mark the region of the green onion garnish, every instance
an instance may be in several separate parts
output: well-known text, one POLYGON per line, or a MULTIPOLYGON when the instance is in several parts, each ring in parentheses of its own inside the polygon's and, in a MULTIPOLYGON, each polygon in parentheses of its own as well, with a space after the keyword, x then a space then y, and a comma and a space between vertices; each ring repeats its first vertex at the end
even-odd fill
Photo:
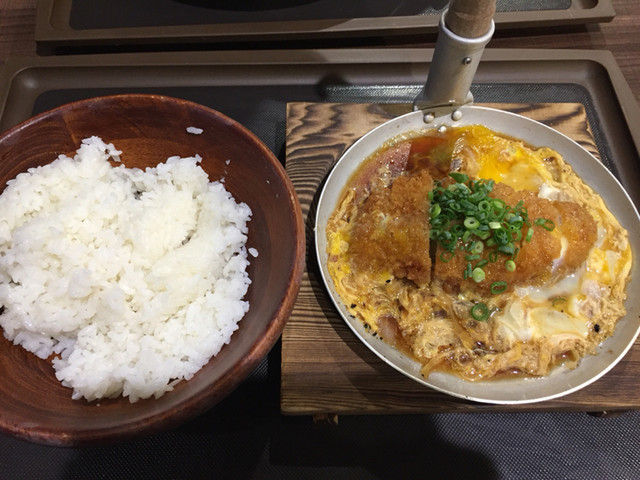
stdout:
POLYGON ((473 230, 478 228, 480 226, 480 222, 474 217, 466 217, 464 221, 464 227, 469 230, 473 230))
POLYGON ((490 262, 486 259, 483 259, 476 264, 476 268, 482 268, 488 264, 490 262))
POLYGON ((472 244, 470 249, 469 251, 476 254, 480 254, 484 251, 484 245, 481 241, 477 241, 472 244))
POLYGON ((493 237, 496 242, 499 246, 502 245, 506 245, 510 242, 509 234, 506 229, 502 228, 501 228, 494 231, 493 237))
POLYGON ((454 252, 446 251, 445 252, 441 252, 439 256, 440 260, 444 263, 448 263, 453 257, 455 255, 454 252))
POLYGON ((464 278, 465 280, 471 277, 473 272, 473 268, 471 262, 468 262, 465 269, 464 274, 464 278))
POLYGON ((507 282, 503 281, 496 281, 491 284, 491 293, 494 294, 498 294, 504 292, 507 288, 507 282))
POLYGON ((473 269, 472 274, 471 276, 474 281, 474 282, 478 283, 482 282, 485 278, 485 273, 483 269, 478 267, 477 267, 473 269))
POLYGON ((466 184, 469 180, 468 174, 453 172, 448 175, 452 178, 458 183, 462 184, 466 184))
POLYGON ((486 304, 480 302, 475 304, 471 307, 470 312, 472 318, 478 321, 486 321, 489 316, 489 310, 486 304))
MULTIPOLYGON (((510 272, 515 271, 520 242, 525 241, 530 242, 534 232, 522 199, 514 206, 508 206, 504 200, 488 196, 496 183, 490 179, 471 180, 467 174, 459 172, 453 172, 448 175, 456 182, 444 187, 440 181, 436 181, 433 190, 429 192, 430 208, 430 238, 446 251, 440 254, 440 260, 446 263, 455 255, 457 250, 464 252, 466 262, 463 273, 464 280, 471 279, 477 282, 483 281, 487 275, 482 268, 490 262, 496 262, 499 253, 510 257, 505 263, 506 270, 510 272), (475 267, 470 263, 475 261, 475 267), (522 229, 526 226, 526 232, 522 229)), ((550 231, 555 228, 554 222, 548 219, 539 218, 533 223, 550 231)), ((492 293, 500 293, 506 290, 507 286, 506 282, 493 282, 491 289, 492 293)))
POLYGON ((533 232, 533 228, 529 227, 529 228, 525 237, 525 241, 528 242, 530 242, 533 236, 534 230, 533 232))
POLYGON ((512 243, 505 245, 500 245, 497 247, 497 251, 506 255, 513 255, 515 252, 515 248, 514 246, 512 243))
POLYGON ((555 225, 553 221, 549 219, 541 218, 539 218, 535 220, 534 224, 542 227, 543 228, 548 231, 553 231, 555 227, 555 225))

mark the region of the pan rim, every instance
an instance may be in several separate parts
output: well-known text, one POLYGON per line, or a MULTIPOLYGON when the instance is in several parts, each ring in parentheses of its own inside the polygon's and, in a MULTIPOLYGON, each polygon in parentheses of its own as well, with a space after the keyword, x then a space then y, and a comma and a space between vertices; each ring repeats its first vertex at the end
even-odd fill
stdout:
POLYGON ((326 268, 326 220, 335 207, 335 201, 347 179, 360 163, 385 142, 403 133, 436 128, 445 125, 455 126, 481 123, 488 124, 495 131, 521 139, 534 146, 548 146, 559 152, 583 180, 601 195, 607 206, 628 231, 633 254, 633 262, 627 292, 640 288, 637 255, 640 250, 640 216, 630 197, 616 177, 590 153, 571 138, 544 124, 520 115, 489 107, 466 105, 455 110, 459 112, 453 119, 451 106, 434 110, 433 120, 426 126, 423 112, 419 111, 409 113, 385 122, 360 138, 343 153, 327 175, 318 199, 314 229, 316 257, 324 285, 334 306, 351 331, 379 358, 396 370, 421 384, 452 396, 477 402, 508 405, 540 402, 565 396, 591 384, 611 370, 628 352, 640 333, 640 300, 628 297, 626 301, 627 314, 619 319, 614 334, 601 344, 598 355, 585 357, 574 371, 558 366, 547 376, 539 378, 506 379, 487 382, 467 382, 449 374, 435 372, 425 379, 419 374, 419 364, 376 337, 365 331, 360 321, 349 315, 333 286, 333 282, 326 268))

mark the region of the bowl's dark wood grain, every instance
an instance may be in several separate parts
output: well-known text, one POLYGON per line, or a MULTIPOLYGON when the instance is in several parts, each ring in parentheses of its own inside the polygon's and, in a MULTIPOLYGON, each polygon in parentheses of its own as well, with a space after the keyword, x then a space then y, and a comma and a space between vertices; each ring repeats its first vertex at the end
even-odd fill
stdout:
POLYGON ((69 446, 105 443, 151 433, 176 425, 201 413, 223 398, 244 380, 276 342, 292 309, 299 288, 303 265, 305 242, 301 210, 294 190, 283 168, 275 156, 247 129, 217 111, 183 100, 153 95, 120 95, 90 99, 63 106, 33 118, 0 136, 0 181, 3 189, 6 181, 31 167, 51 163, 60 153, 73 154, 83 138, 96 135, 123 151, 122 161, 128 167, 154 166, 171 155, 189 156, 200 153, 203 167, 211 180, 225 179, 225 185, 238 201, 246 202, 253 210, 247 246, 257 248, 259 256, 251 259, 249 271, 252 282, 247 295, 250 309, 229 344, 190 381, 179 383, 173 391, 158 399, 143 400, 133 404, 123 398, 92 403, 71 400, 71 390, 60 385, 49 362, 40 359, 2 338, 0 347, 0 431, 40 443, 69 446), (185 130, 190 126, 202 128, 203 134, 193 135, 185 130))

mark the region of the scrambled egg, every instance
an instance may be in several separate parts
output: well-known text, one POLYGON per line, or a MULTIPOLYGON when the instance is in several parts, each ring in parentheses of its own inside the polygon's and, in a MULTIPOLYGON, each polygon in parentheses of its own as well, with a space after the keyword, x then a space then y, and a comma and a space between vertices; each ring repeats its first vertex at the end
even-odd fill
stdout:
POLYGON ((328 269, 338 292, 351 314, 360 319, 368 330, 411 355, 422 364, 425 377, 433 370, 447 371, 471 381, 510 375, 544 376, 560 363, 573 368, 586 354, 594 354, 599 343, 613 333, 616 321, 625 314, 624 304, 632 261, 628 235, 595 192, 585 184, 558 153, 548 148, 535 149, 521 141, 503 136, 481 126, 449 128, 446 132, 429 131, 391 141, 365 161, 349 181, 327 227, 328 269), (489 262, 490 250, 481 250, 474 260, 484 263, 481 279, 464 272, 469 257, 463 251, 451 256, 431 238, 429 192, 437 185, 449 185, 451 171, 467 174, 470 179, 492 180, 496 183, 489 195, 510 205, 521 202, 531 218, 542 218, 554 226, 553 230, 531 222, 521 232, 529 237, 516 241, 515 268, 507 268, 506 261, 489 262), (475 305, 482 305, 485 315, 478 316, 472 312, 475 305), (492 291, 496 282, 504 285, 500 291, 492 291))

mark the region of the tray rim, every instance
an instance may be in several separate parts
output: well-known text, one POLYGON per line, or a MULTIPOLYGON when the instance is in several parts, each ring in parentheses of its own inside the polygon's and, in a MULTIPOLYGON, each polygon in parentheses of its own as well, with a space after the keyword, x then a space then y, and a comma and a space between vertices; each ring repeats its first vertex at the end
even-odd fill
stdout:
MULTIPOLYGON (((115 39, 131 45, 152 45, 170 41, 172 45, 235 42, 255 42, 293 40, 380 37, 422 35, 436 35, 440 15, 422 15, 376 18, 341 18, 321 20, 282 21, 242 23, 110 28, 75 30, 68 24, 73 0, 37 0, 35 39, 42 54, 49 54, 58 47, 81 47, 106 45, 115 39)), ((568 9, 536 11, 535 17, 530 12, 497 12, 494 18, 497 30, 523 28, 570 26, 594 23, 604 23, 612 21, 616 14, 611 0, 594 0, 596 5, 586 8, 573 1, 568 9)))
MULTIPOLYGON (((38 85, 39 77, 32 70, 43 70, 45 75, 51 74, 60 68, 131 67, 149 68, 198 67, 210 68, 225 67, 233 68, 237 67, 248 68, 256 66, 266 67, 268 71, 279 72, 278 66, 310 66, 314 68, 323 68, 331 65, 356 64, 356 68, 367 68, 375 70, 378 65, 387 67, 404 64, 410 67, 412 73, 417 66, 421 76, 433 54, 433 49, 397 49, 283 50, 266 51, 166 52, 61 56, 55 57, 13 57, 0 67, 0 118, 4 117, 7 98, 10 94, 16 77, 24 73, 28 81, 35 83, 29 88, 42 88, 38 85)), ((611 52, 604 50, 495 49, 494 49, 487 49, 483 60, 496 63, 499 68, 509 67, 509 62, 520 63, 550 62, 555 63, 574 61, 587 63, 589 69, 597 68, 606 78, 607 85, 624 115, 623 121, 629 130, 629 136, 636 155, 640 149, 640 108, 611 52)), ((61 83, 52 85, 44 81, 44 91, 66 88, 61 83)), ((536 83, 535 77, 530 83, 536 83)))
MULTIPOLYGON (((339 49, 210 51, 129 53, 114 53, 87 55, 12 57, 0 66, 0 119, 4 116, 7 102, 15 77, 32 69, 44 69, 70 67, 164 67, 189 67, 208 66, 227 67, 284 65, 289 66, 320 65, 373 65, 393 64, 428 65, 433 55, 433 48, 349 48, 339 49)), ((481 64, 491 62, 501 63, 518 62, 557 62, 586 61, 603 68, 615 96, 636 151, 640 153, 640 107, 612 53, 606 50, 558 49, 519 49, 489 48, 484 52, 481 64)))

